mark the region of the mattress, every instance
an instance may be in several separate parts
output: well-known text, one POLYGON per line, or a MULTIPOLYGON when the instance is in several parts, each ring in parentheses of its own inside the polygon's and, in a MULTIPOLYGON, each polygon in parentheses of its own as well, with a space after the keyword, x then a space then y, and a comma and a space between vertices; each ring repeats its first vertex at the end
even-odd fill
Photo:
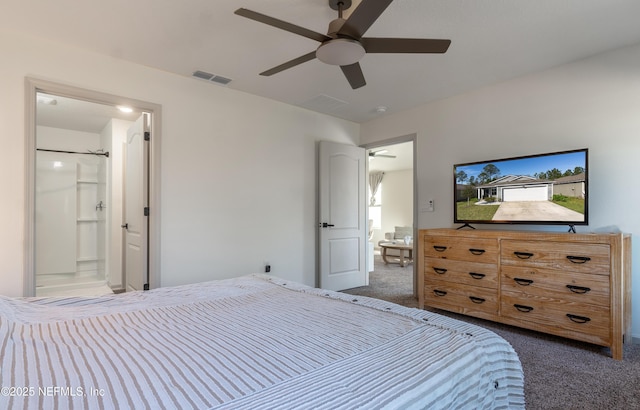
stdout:
POLYGON ((16 299, 0 297, 0 350, 1 380, 0 408, 137 409, 281 409, 296 408, 337 409, 410 408, 449 409, 524 409, 523 372, 516 353, 504 339, 485 329, 429 312, 374 299, 313 288, 266 275, 250 275, 239 278, 92 298, 30 298, 16 299))

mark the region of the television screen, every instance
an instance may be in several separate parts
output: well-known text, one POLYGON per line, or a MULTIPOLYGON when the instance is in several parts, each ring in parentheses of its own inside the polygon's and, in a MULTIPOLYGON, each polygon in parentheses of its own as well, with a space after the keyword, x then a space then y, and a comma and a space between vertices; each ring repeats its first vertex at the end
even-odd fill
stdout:
POLYGON ((588 225, 588 149, 575 150, 454 165, 454 223, 477 224, 499 223, 588 225))

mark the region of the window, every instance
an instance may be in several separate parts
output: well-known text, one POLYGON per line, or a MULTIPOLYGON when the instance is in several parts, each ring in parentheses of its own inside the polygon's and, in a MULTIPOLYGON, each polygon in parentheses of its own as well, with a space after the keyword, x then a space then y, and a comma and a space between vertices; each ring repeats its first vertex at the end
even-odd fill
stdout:
MULTIPOLYGON (((369 219, 373 221, 373 229, 382 229, 381 224, 381 199, 382 183, 378 188, 374 197, 374 205, 369 207, 369 219)), ((371 198, 371 191, 369 188, 369 196, 367 197, 371 198)))

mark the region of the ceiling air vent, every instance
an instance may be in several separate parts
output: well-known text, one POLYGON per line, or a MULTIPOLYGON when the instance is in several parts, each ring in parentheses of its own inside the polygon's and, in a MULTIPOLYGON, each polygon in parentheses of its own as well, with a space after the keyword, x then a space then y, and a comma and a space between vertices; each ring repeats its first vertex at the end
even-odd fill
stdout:
POLYGON ((195 71, 192 75, 193 77, 204 80, 216 83, 222 85, 226 85, 232 81, 231 79, 217 75, 202 71, 195 71))
POLYGON ((348 104, 347 102, 338 99, 324 94, 321 94, 301 104, 301 106, 308 109, 315 110, 322 112, 332 112, 348 104))

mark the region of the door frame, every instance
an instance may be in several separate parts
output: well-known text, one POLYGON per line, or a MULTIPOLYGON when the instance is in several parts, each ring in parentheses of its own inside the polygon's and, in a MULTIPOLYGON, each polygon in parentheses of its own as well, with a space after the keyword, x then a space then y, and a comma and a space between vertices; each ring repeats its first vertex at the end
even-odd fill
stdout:
MULTIPOLYGON (((417 170, 417 134, 415 133, 359 145, 364 148, 368 151, 374 149, 397 144, 409 142, 412 142, 413 170, 412 169, 413 177, 413 239, 417 238, 418 224, 418 203, 417 170)), ((418 297, 418 271, 415 257, 418 253, 416 251, 417 242, 415 239, 413 242, 414 250, 413 248, 414 262, 412 265, 413 269, 413 290, 414 296, 418 297)), ((369 165, 367 160, 365 172, 367 176, 369 172, 369 165)), ((365 184, 368 184, 368 178, 365 178, 365 184)), ((367 208, 367 215, 368 213, 368 206, 367 208)))
POLYGON ((35 201, 36 126, 37 93, 41 92, 96 103, 115 106, 120 105, 130 106, 140 111, 152 113, 149 167, 149 214, 148 227, 149 231, 148 254, 149 288, 155 288, 160 286, 161 273, 160 260, 160 221, 161 209, 160 205, 161 117, 161 105, 153 103, 105 93, 90 90, 31 77, 25 77, 25 197, 23 295, 28 296, 35 296, 35 201))

